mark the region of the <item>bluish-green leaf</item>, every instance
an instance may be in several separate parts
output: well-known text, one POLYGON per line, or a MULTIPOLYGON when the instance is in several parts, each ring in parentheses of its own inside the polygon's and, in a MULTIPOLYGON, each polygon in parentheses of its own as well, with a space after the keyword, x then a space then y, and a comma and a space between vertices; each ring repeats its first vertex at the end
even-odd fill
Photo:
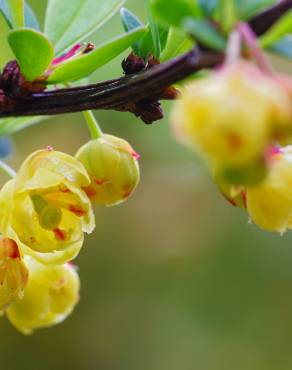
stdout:
POLYGON ((30 126, 38 123, 48 118, 49 117, 43 116, 36 116, 34 117, 26 117, 8 118, 0 119, 0 136, 4 136, 9 135, 22 130, 30 126))
POLYGON ((120 8, 124 4, 125 0, 49 0, 47 10, 45 22, 45 32, 55 47, 57 55, 59 54, 91 34, 111 18, 120 8))
POLYGON ((24 9, 24 0, 7 0, 9 7, 12 21, 13 27, 14 28, 21 28, 25 26, 24 9))
MULTIPOLYGON (((24 11, 25 22, 25 26, 39 30, 40 29, 38 21, 31 7, 25 2, 24 11)), ((7 0, 0 0, 0 10, 9 27, 12 28, 12 20, 10 10, 8 5, 7 0)))
POLYGON ((269 49, 271 52, 279 55, 289 59, 292 59, 292 35, 285 37, 276 43, 272 45, 269 49))
POLYGON ((292 11, 289 11, 284 15, 280 18, 281 19, 269 29, 260 39, 261 46, 265 48, 270 46, 281 39, 282 38, 286 35, 290 33, 292 33, 292 11))
POLYGON ((215 49, 219 51, 224 51, 226 47, 226 41, 222 35, 206 20, 196 20, 189 18, 183 22, 183 26, 186 32, 195 37, 195 39, 199 41, 208 47, 215 49))
POLYGON ((20 66, 21 71, 28 81, 32 81, 43 74, 50 64, 53 59, 54 55, 54 51, 53 47, 47 38, 41 33, 32 29, 25 28, 21 29, 13 30, 8 34, 8 41, 13 52, 20 66))
MULTIPOLYGON (((120 12, 121 17, 124 28, 126 32, 129 32, 138 28, 144 27, 144 25, 140 20, 140 19, 127 9, 126 8, 122 8, 120 12)), ((139 42, 135 43, 134 43, 132 47, 136 55, 139 55, 139 42)))
POLYGON ((75 81, 85 77, 96 71, 100 67, 110 61, 135 43, 145 32, 145 28, 139 28, 109 41, 91 52, 81 56, 74 58, 63 63, 55 69, 48 79, 48 83, 62 83, 75 81))
POLYGON ((183 31, 177 28, 173 27, 171 27, 169 31, 168 37, 167 40, 166 45, 159 59, 163 62, 173 58, 188 51, 192 49, 194 45, 194 41, 183 31))
POLYGON ((192 17, 197 18, 202 16, 202 11, 199 5, 196 0, 152 0, 151 5, 152 3, 153 10, 158 19, 162 22, 169 25, 173 25, 179 27, 181 26, 184 19, 188 17, 192 17))
POLYGON ((221 0, 199 0, 199 4, 203 11, 206 16, 212 16, 213 14, 217 9, 219 5, 219 1, 221 0))

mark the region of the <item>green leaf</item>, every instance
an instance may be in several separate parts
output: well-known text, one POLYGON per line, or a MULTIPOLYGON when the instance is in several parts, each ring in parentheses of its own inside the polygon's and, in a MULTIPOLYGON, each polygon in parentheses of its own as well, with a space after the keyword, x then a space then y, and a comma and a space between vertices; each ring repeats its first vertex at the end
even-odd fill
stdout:
MULTIPOLYGON (((137 17, 131 12, 125 8, 122 8, 120 12, 121 17, 124 28, 126 32, 129 32, 138 28, 144 27, 144 24, 140 21, 138 17, 137 17)), ((139 55, 139 42, 135 43, 134 43, 132 47, 136 55, 139 55)))
POLYGON ((272 45, 269 49, 271 52, 289 59, 292 59, 292 35, 285 37, 276 43, 272 45))
POLYGON ((9 5, 13 28, 20 28, 24 27, 25 23, 24 12, 24 0, 7 0, 9 5))
POLYGON ((162 53, 159 59, 163 62, 171 59, 192 49, 194 45, 194 41, 183 31, 177 28, 171 26, 168 36, 165 48, 162 53))
POLYGON ((234 25, 238 22, 237 13, 237 8, 234 0, 221 0, 221 5, 219 9, 220 19, 220 24, 222 29, 224 33, 225 34, 229 33, 234 27, 234 25))
POLYGON ((47 10, 45 22, 45 33, 54 45, 57 53, 58 54, 71 47, 76 43, 88 36, 110 19, 120 8, 124 4, 125 0, 49 0, 47 10))
POLYGON ((152 53, 154 57, 159 58, 160 56, 161 50, 160 35, 158 26, 153 14, 153 10, 152 5, 148 0, 145 0, 149 24, 149 29, 151 34, 153 46, 153 50, 152 53))
POLYGON ((58 67, 54 71, 48 78, 48 83, 54 84, 75 81, 85 77, 89 75, 105 64, 110 61, 136 42, 145 32, 145 28, 139 28, 111 40, 89 53, 83 55, 64 62, 58 67))
MULTIPOLYGON (((25 22, 25 26, 39 30, 40 29, 38 21, 31 7, 25 2, 24 10, 25 22)), ((12 28, 12 20, 10 10, 8 5, 7 0, 0 0, 0 12, 1 12, 9 27, 12 28)))
POLYGON ((279 40, 286 35, 290 33, 292 33, 292 11, 287 12, 284 16, 282 16, 280 20, 269 29, 260 39, 261 46, 265 48, 271 46, 271 45, 279 40))
POLYGON ((20 66, 21 71, 28 81, 32 81, 43 74, 50 64, 53 59, 54 55, 54 51, 53 47, 47 38, 41 33, 32 29, 25 28, 21 29, 13 30, 8 34, 8 41, 13 52, 20 66))
POLYGON ((186 32, 195 37, 199 41, 208 47, 221 51, 224 51, 226 47, 226 41, 222 35, 206 20, 195 20, 191 18, 187 18, 183 23, 184 28, 186 32))
POLYGON ((238 11, 239 17, 243 20, 247 20, 254 16, 261 11, 270 6, 274 5, 277 1, 278 0, 235 0, 238 11))
POLYGON ((159 20, 164 23, 168 25, 173 25, 177 27, 180 27, 185 18, 192 17, 197 18, 202 16, 202 12, 200 7, 196 0, 152 0, 153 11, 159 20))
POLYGON ((16 117, 0 119, 0 136, 5 136, 22 130, 30 126, 38 123, 48 118, 49 117, 43 116, 36 116, 32 117, 20 117, 14 118, 16 117))
POLYGON ((199 4, 203 11, 206 16, 212 16, 215 11, 216 11, 219 5, 219 0, 199 0, 199 4))

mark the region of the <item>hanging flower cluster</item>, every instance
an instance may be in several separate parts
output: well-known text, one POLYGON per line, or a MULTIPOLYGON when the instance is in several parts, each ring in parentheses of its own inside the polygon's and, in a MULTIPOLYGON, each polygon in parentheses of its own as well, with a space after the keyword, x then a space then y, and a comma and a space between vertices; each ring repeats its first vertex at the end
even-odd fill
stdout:
POLYGON ((56 151, 49 147, 31 154, 24 162, 15 177, 6 183, 0 192, 0 308, 16 328, 25 334, 30 334, 36 329, 53 325, 63 321, 72 311, 79 299, 79 278, 75 267, 70 263, 78 254, 83 244, 85 233, 91 233, 95 226, 92 204, 113 205, 126 200, 133 192, 139 181, 138 155, 126 141, 112 136, 101 134, 99 138, 92 140, 79 150, 76 157, 56 151))
MULTIPOLYGON (((237 55, 228 55, 225 64, 206 78, 189 83, 182 93, 181 99, 176 102, 172 115, 172 119, 174 131, 179 140, 193 148, 202 155, 221 191, 231 204, 245 209, 253 222, 263 229, 281 233, 292 227, 292 200, 291 196, 292 174, 292 147, 287 145, 292 138, 292 121, 291 82, 288 76, 279 75, 271 70, 257 46, 254 46, 253 52, 258 65, 237 55)), ((234 45, 230 45, 229 53, 234 52, 234 45)))

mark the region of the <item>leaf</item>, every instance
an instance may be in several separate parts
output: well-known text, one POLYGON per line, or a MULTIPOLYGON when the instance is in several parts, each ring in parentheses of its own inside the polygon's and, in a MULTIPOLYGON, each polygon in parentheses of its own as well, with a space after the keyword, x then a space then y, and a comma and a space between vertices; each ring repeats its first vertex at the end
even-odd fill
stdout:
POLYGON ((164 62, 188 51, 191 50, 194 45, 194 43, 192 39, 183 31, 177 28, 171 26, 168 36, 165 48, 162 53, 160 57, 160 61, 164 62))
POLYGON ((177 27, 181 26, 184 19, 190 17, 197 18, 202 16, 202 12, 200 7, 195 0, 152 0, 152 5, 153 11, 159 20, 165 24, 169 25, 173 25, 177 27))
MULTIPOLYGON (((40 29, 39 24, 31 7, 25 2, 24 10, 25 22, 25 26, 39 30, 40 29)), ((7 0, 0 0, 0 12, 1 12, 9 27, 12 28, 12 22, 10 10, 8 5, 7 0)))
POLYGON ((145 32, 145 28, 140 28, 113 39, 94 50, 89 53, 83 55, 64 62, 52 72, 47 81, 52 84, 69 82, 78 80, 87 76, 94 72, 99 68, 120 54, 138 40, 145 32))
MULTIPOLYGON (((138 17, 137 17, 131 12, 125 8, 122 8, 120 12, 121 17, 124 28, 126 32, 128 32, 134 30, 138 28, 144 27, 144 24, 140 21, 138 17)), ((139 55, 139 42, 132 44, 133 51, 134 51, 136 55, 139 55)))
POLYGON ((208 47, 221 51, 224 51, 226 47, 226 41, 223 37, 208 21, 202 20, 195 20, 191 18, 186 18, 183 24, 185 31, 193 36, 199 41, 208 47))
POLYGON ((19 117, 15 118, 15 117, 0 119, 0 136, 6 136, 24 129, 30 126, 38 123, 48 118, 49 117, 43 116, 35 116, 33 117, 19 117))
POLYGON ((125 2, 125 0, 49 0, 45 20, 45 33, 54 45, 57 53, 58 54, 69 48, 89 35, 99 28, 113 16, 125 2))
POLYGON ((270 46, 274 43, 281 39, 284 36, 290 33, 292 33, 292 11, 289 11, 289 12, 282 16, 280 20, 269 29, 260 39, 261 46, 265 48, 270 46))
POLYGON ((239 17, 243 20, 247 20, 254 16, 261 11, 270 6, 274 5, 277 1, 275 0, 235 0, 238 11, 239 17))
POLYGON ((217 10, 219 4, 219 0, 199 0, 199 4, 201 8, 206 16, 212 16, 215 11, 217 10))
POLYGON ((12 21, 13 27, 14 28, 20 28, 24 27, 25 23, 24 14, 24 0, 7 0, 9 7, 12 21))
POLYGON ((153 14, 152 4, 147 0, 145 0, 149 24, 149 28, 152 39, 153 48, 152 53, 154 57, 159 58, 160 56, 161 50, 160 35, 158 26, 153 14))
POLYGON ((38 31, 32 29, 24 28, 22 29, 12 30, 8 35, 8 41, 11 47, 20 66, 21 71, 28 81, 32 81, 43 74, 50 64, 53 59, 54 55, 54 51, 53 47, 47 38, 43 34, 38 31))
POLYGON ((269 48, 269 52, 270 51, 273 53, 280 55, 289 59, 292 59, 292 35, 284 37, 282 40, 281 40, 274 44, 269 48))

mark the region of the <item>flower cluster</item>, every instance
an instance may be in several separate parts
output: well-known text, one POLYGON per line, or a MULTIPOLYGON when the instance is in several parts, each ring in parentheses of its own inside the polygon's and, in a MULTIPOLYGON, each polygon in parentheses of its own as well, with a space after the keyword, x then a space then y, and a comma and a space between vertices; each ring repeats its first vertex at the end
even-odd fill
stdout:
POLYGON ((176 136, 182 141, 199 152, 206 161, 215 180, 224 196, 234 205, 247 210, 253 222, 265 230, 283 232, 292 226, 292 199, 290 183, 292 179, 292 147, 286 145, 292 137, 292 109, 289 79, 275 74, 268 74, 249 62, 240 60, 236 63, 224 66, 209 77, 193 82, 187 86, 180 99, 176 102, 172 116, 173 125, 176 136))
POLYGON ((99 139, 93 140, 80 149, 75 157, 54 150, 50 147, 33 153, 25 160, 15 177, 4 185, 0 192, 0 311, 4 312, 15 327, 25 334, 29 334, 38 328, 50 326, 62 321, 71 313, 79 298, 79 278, 76 270, 70 262, 77 256, 83 244, 85 234, 94 231, 95 223, 92 203, 106 205, 117 204, 127 199, 133 192, 139 181, 138 155, 125 140, 103 134, 99 139))

